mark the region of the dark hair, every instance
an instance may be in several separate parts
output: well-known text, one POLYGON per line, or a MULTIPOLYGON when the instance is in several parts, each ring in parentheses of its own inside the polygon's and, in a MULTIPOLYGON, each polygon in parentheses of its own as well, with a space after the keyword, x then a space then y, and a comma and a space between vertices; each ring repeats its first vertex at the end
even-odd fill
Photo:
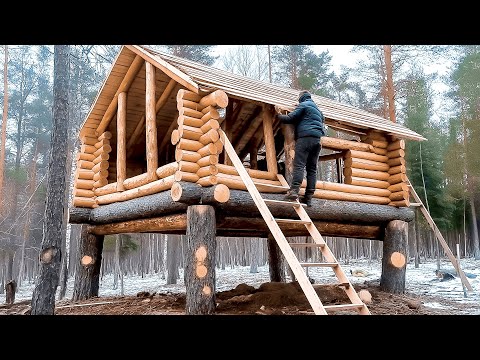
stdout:
POLYGON ((311 95, 309 91, 305 90, 304 90, 300 92, 298 97, 298 101, 300 101, 301 98, 306 94, 311 95))

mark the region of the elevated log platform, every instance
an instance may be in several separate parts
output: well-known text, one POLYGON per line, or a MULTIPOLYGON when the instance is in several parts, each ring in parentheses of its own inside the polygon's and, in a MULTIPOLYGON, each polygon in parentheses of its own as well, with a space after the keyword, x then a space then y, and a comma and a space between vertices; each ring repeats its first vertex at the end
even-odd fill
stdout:
MULTIPOLYGON (((217 221, 217 236, 256 237, 268 237, 268 229, 248 191, 240 190, 228 190, 229 196, 225 195, 225 188, 220 191, 211 187, 206 188, 183 182, 178 182, 170 190, 117 203, 104 205, 93 209, 72 207, 69 214, 69 223, 92 224, 91 231, 96 234, 101 235, 134 232, 154 232, 184 234, 187 227, 186 212, 189 205, 204 204, 215 206, 217 221), (179 195, 180 189, 184 189, 183 194, 179 195)), ((314 198, 311 207, 305 209, 323 235, 379 240, 383 239, 384 229, 390 221, 397 220, 408 222, 414 220, 414 211, 404 207, 398 208, 387 205, 372 204, 356 202, 318 199, 314 198)), ((288 219, 299 219, 293 208, 281 205, 283 194, 263 193, 265 199, 276 200, 281 203, 268 205, 273 216, 288 219)), ((286 236, 300 236, 306 233, 304 225, 287 223, 280 225, 286 236)))

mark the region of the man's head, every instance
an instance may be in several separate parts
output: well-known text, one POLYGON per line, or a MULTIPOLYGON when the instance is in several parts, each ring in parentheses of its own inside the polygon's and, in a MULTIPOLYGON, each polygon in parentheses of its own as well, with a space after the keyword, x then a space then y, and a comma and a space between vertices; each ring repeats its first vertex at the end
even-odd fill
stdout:
POLYGON ((302 102, 306 100, 307 98, 311 98, 311 95, 309 91, 305 90, 304 90, 302 91, 301 91, 298 98, 298 102, 302 102))

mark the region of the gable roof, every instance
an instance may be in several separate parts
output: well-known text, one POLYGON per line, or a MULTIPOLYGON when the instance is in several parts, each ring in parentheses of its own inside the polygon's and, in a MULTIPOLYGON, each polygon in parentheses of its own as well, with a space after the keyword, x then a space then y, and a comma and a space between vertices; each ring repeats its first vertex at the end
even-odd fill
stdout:
MULTIPOLYGON (((207 93, 221 88, 230 97, 261 103, 271 104, 287 110, 293 110, 297 103, 299 91, 283 86, 253 79, 175 56, 138 45, 124 45, 120 51, 109 75, 106 79, 83 125, 88 123, 89 119, 93 119, 93 123, 97 122, 105 103, 109 104, 113 98, 115 91, 107 91, 107 89, 117 86, 122 79, 119 72, 116 68, 121 54, 130 53, 131 62, 137 54, 161 70, 168 76, 178 82, 182 86, 197 93, 207 93), (118 78, 111 79, 113 71, 118 78)), ((427 139, 404 126, 369 112, 347 104, 312 94, 312 98, 316 103, 325 116, 325 122, 327 126, 356 133, 370 129, 383 131, 398 138, 409 139, 419 141, 427 139)))

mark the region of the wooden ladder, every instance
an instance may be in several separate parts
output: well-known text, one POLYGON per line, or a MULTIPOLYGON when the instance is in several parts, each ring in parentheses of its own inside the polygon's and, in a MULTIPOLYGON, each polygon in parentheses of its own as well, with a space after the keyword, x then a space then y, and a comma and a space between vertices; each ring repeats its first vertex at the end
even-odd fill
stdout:
MULTIPOLYGON (((244 167, 241 161, 230 142, 223 131, 219 129, 220 137, 226 153, 232 162, 259 210, 269 229, 297 280, 313 310, 316 315, 327 315, 328 313, 349 310, 354 310, 360 314, 365 315, 370 315, 370 311, 360 298, 339 263, 305 210, 304 205, 297 201, 295 202, 265 199, 261 195, 255 184, 244 167), (304 267, 327 267, 332 268, 339 282, 337 283, 345 292, 351 302, 352 303, 328 306, 323 305, 319 297, 305 272, 304 267), (313 243, 289 243, 279 226, 279 223, 299 223, 305 225, 313 240, 313 243), (300 263, 291 246, 310 247, 316 248, 320 250, 326 262, 310 263, 300 263), (299 217, 299 220, 274 218, 269 209, 267 204, 275 204, 287 207, 293 207, 299 217)), ((264 186, 266 184, 257 184, 264 186)))
POLYGON ((409 205, 412 207, 419 207, 422 213, 438 239, 449 259, 453 265, 463 284, 469 291, 473 291, 472 287, 460 266, 460 265, 452 252, 443 236, 439 230, 429 212, 424 205, 422 201, 416 192, 411 183, 407 177, 407 185, 411 194, 414 198, 416 202, 409 205))

